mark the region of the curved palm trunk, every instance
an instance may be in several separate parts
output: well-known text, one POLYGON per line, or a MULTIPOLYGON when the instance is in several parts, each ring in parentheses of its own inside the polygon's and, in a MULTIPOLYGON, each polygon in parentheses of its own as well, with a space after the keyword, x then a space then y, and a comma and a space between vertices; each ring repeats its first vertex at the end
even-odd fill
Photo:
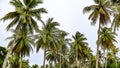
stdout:
POLYGON ((44 53, 44 59, 43 64, 43 68, 45 68, 45 60, 46 52, 46 48, 45 46, 44 53))
POLYGON ((7 62, 10 55, 13 49, 14 45, 13 46, 14 42, 13 42, 12 46, 10 46, 10 48, 7 53, 4 60, 2 67, 2 68, 6 68, 7 62))
POLYGON ((99 22, 98 33, 98 39, 96 45, 97 43, 97 47, 96 60, 96 68, 98 68, 99 56, 99 50, 100 38, 100 24, 99 22))

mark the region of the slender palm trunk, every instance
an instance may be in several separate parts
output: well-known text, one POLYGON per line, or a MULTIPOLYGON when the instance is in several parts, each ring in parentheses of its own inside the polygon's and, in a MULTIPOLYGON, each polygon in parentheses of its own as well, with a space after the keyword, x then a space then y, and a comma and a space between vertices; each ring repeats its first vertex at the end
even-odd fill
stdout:
POLYGON ((105 68, 107 68, 107 64, 108 54, 108 49, 107 52, 106 59, 105 68))
POLYGON ((61 60, 62 62, 62 57, 60 53, 60 68, 62 68, 62 63, 61 60))
POLYGON ((116 63, 116 68, 117 68, 117 58, 115 59, 116 61, 115 60, 116 63))
POLYGON ((103 52, 103 61, 102 68, 104 68, 105 62, 106 62, 105 57, 105 49, 103 52))
POLYGON ((78 68, 78 54, 76 49, 76 64, 77 68, 78 68))
POLYGON ((43 64, 43 68, 45 68, 45 62, 46 52, 46 48, 45 46, 44 53, 44 59, 43 64))
POLYGON ((116 15, 112 23, 110 28, 111 30, 111 31, 115 32, 115 28, 113 28, 115 23, 115 21, 116 15))
POLYGON ((97 47, 96 60, 96 68, 98 68, 99 56, 99 50, 100 38, 100 24, 99 22, 98 33, 98 38, 97 43, 97 47))
POLYGON ((22 55, 20 53, 20 64, 19 68, 22 68, 22 55))
POLYGON ((11 47, 10 45, 10 48, 7 53, 4 60, 2 67, 2 68, 6 68, 7 62, 10 55, 12 51, 14 46, 14 41, 11 47))

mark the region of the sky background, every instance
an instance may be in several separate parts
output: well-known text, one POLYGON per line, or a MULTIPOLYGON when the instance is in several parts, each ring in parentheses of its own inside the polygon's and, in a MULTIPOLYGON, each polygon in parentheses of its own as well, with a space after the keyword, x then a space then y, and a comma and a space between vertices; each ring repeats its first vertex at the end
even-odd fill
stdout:
MULTIPOLYGON (((90 21, 91 20, 88 20, 89 13, 87 14, 83 14, 83 9, 86 5, 87 6, 94 4, 93 0, 44 0, 44 3, 43 4, 38 6, 39 7, 43 7, 47 9, 48 10, 48 14, 42 14, 42 18, 45 22, 48 18, 54 18, 54 21, 56 21, 60 23, 60 24, 59 28, 68 32, 69 33, 68 37, 71 38, 71 36, 75 34, 78 31, 86 35, 84 36, 87 37, 88 40, 86 41, 89 43, 89 47, 91 47, 91 49, 95 52, 93 52, 95 55, 96 49, 97 32, 98 27, 97 24, 95 26, 91 26, 90 21)), ((10 42, 7 40, 5 40, 5 38, 11 36, 11 33, 6 31, 6 27, 10 21, 9 19, 8 21, 2 22, 4 21, 0 21, 1 24, 0 29, 0 46, 8 47, 7 46, 7 44, 10 42)), ((37 64, 40 66, 41 64, 42 66, 43 60, 43 51, 41 50, 40 49, 39 53, 34 52, 32 53, 31 53, 30 57, 26 57, 26 59, 29 59, 30 65, 37 64)), ((7 13, 11 11, 14 11, 14 7, 9 4, 9 2, 12 0, 1 0, 0 5, 0 18, 2 17, 7 13)), ((116 44, 120 49, 120 46, 118 46, 120 41, 120 36, 117 36, 118 44, 116 44)), ((120 31, 117 33, 120 34, 120 31)), ((39 25, 41 25, 40 23, 39 25)), ((119 54, 118 56, 120 56, 119 54)))

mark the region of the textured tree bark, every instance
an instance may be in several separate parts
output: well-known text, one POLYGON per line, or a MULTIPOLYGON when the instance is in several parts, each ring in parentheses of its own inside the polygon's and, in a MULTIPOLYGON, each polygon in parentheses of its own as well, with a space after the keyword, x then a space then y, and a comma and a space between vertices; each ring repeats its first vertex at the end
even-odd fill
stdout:
POLYGON ((22 68, 22 55, 20 53, 20 68, 22 68))
POLYGON ((44 59, 43 64, 43 68, 45 68, 45 60, 46 52, 46 48, 45 46, 44 53, 44 59))
POLYGON ((98 68, 99 56, 99 50, 100 38, 100 24, 99 22, 98 33, 98 39, 96 45, 97 43, 97 47, 96 60, 96 68, 98 68))
POLYGON ((14 41, 11 47, 10 45, 10 48, 7 53, 4 60, 2 67, 2 68, 6 68, 7 62, 10 55, 12 51, 14 46, 14 41))

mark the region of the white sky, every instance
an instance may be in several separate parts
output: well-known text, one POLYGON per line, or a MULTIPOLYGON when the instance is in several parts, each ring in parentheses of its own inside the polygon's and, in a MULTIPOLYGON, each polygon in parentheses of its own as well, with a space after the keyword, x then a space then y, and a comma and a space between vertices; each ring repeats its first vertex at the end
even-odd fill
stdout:
MULTIPOLYGON (((97 23, 95 26, 91 26, 90 21, 88 19, 89 14, 84 14, 83 16, 83 11, 82 13, 84 7, 87 6, 94 4, 92 1, 93 0, 44 0, 44 2, 41 6, 40 4, 39 7, 43 7, 47 9, 48 10, 48 14, 44 14, 42 15, 43 19, 43 20, 47 20, 49 18, 53 17, 55 22, 56 21, 59 22, 61 26, 60 25, 60 29, 62 29, 68 32, 69 34, 70 39, 71 37, 71 36, 75 34, 78 31, 86 35, 84 36, 87 37, 89 45, 94 52, 94 54, 96 50, 96 46, 97 32, 97 23)), ((0 24, 1 22, 0 31, 0 45, 5 46, 3 47, 7 47, 7 45, 9 41, 6 41, 5 38, 10 36, 11 34, 11 33, 6 31, 5 29, 8 24, 11 21, 5 21, 4 24, 1 20, 0 24)), ((7 13, 14 10, 13 6, 12 6, 9 4, 10 0, 1 0, 0 5, 0 18, 4 16, 7 13)), ((43 61, 43 53, 42 51, 38 51, 40 52, 36 54, 37 53, 32 53, 30 57, 29 56, 30 65, 36 64, 41 65, 42 65, 43 61)), ((119 44, 120 40, 120 36, 117 36, 118 42, 119 44)), ((120 30, 118 33, 120 34, 120 30)), ((118 44, 117 45, 118 47, 118 44)), ((119 47, 120 49, 120 46, 119 47)))

